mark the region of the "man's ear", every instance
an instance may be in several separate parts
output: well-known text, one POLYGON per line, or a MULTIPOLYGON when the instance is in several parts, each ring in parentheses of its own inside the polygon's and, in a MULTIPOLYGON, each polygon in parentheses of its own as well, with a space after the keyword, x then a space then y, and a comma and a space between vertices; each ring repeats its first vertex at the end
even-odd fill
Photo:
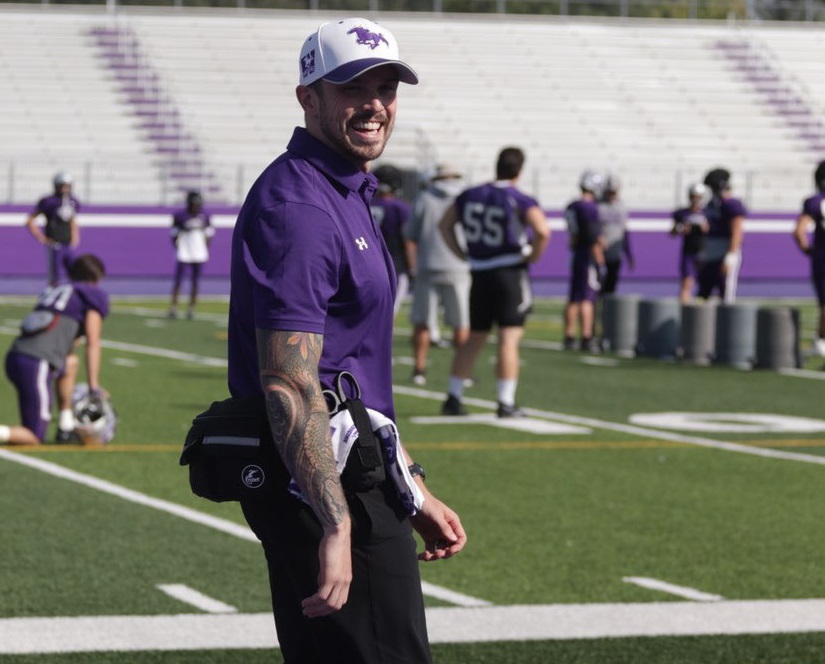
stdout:
POLYGON ((303 110, 306 115, 317 115, 319 107, 319 96, 314 87, 300 85, 296 87, 296 97, 303 110))

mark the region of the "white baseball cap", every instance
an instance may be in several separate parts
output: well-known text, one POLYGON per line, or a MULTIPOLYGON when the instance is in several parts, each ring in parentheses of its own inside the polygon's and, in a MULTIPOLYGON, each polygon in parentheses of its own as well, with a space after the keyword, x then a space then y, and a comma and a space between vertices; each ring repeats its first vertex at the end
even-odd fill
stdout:
POLYGON ((413 85, 418 83, 418 76, 410 66, 399 60, 399 52, 396 40, 388 30, 369 20, 361 18, 352 18, 334 22, 326 22, 305 40, 299 57, 299 85, 308 85, 320 79, 336 84, 346 83, 369 70, 387 64, 395 65, 400 81, 413 85))

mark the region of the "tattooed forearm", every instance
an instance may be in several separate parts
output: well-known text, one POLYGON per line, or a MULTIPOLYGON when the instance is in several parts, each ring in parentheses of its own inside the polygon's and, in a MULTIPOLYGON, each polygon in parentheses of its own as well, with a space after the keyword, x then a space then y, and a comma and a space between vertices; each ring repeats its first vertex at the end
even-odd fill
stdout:
POLYGON ((276 446, 285 464, 322 523, 326 525, 340 524, 346 517, 348 510, 329 439, 329 418, 326 401, 321 391, 318 375, 318 364, 323 345, 323 335, 307 333, 268 331, 258 329, 257 334, 259 367, 269 420, 276 446))

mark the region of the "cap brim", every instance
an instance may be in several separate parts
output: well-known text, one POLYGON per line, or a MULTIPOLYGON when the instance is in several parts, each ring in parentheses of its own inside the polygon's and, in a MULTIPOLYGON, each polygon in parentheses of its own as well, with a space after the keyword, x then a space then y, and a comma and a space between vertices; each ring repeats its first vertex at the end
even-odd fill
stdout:
POLYGON ((406 64, 397 60, 390 60, 379 58, 366 58, 347 63, 337 68, 321 78, 333 84, 342 84, 347 83, 370 70, 383 66, 389 65, 394 67, 398 73, 400 81, 408 84, 415 85, 419 82, 418 76, 414 70, 406 64))

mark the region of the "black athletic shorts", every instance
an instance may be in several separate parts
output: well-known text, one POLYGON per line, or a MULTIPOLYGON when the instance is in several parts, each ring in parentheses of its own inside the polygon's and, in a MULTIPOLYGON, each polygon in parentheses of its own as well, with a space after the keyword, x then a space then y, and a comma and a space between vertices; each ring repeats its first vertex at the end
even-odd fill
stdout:
POLYGON ((527 315, 532 309, 532 294, 527 265, 518 265, 471 272, 472 282, 470 296, 470 326, 472 331, 489 331, 495 323, 500 327, 520 327, 524 325, 527 315))

